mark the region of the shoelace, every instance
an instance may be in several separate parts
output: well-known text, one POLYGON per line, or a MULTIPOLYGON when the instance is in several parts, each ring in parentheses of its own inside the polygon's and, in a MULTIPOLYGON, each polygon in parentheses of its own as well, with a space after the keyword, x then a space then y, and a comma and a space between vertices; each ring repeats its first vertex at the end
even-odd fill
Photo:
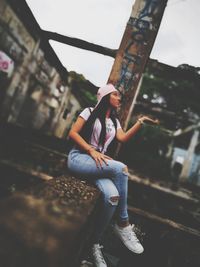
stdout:
POLYGON ((93 254, 95 258, 99 260, 104 263, 105 263, 105 261, 102 254, 101 249, 104 247, 101 245, 97 246, 96 246, 94 250, 94 254, 93 254))
POLYGON ((134 231, 133 232, 134 225, 130 225, 132 226, 128 229, 126 230, 128 231, 124 231, 123 234, 127 239, 135 242, 139 242, 139 241, 134 231))

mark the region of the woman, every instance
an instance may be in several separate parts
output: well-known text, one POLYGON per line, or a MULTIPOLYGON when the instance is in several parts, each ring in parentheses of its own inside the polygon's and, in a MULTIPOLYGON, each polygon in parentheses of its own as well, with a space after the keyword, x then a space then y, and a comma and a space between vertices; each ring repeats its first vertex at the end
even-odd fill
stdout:
POLYGON ((71 171, 82 178, 85 176, 97 186, 101 192, 102 198, 102 207, 96 221, 96 227, 93 240, 93 245, 92 249, 94 261, 97 267, 107 267, 106 263, 101 252, 100 239, 106 227, 109 223, 116 209, 117 221, 114 227, 114 231, 128 249, 135 253, 139 254, 143 252, 143 248, 132 229, 132 225, 130 225, 127 210, 127 199, 128 171, 127 166, 121 162, 114 160, 106 154, 108 147, 115 137, 120 142, 126 142, 139 130, 144 121, 151 121, 153 124, 159 122, 153 120, 146 116, 139 118, 135 124, 126 132, 123 131, 117 118, 116 111, 120 104, 121 97, 119 93, 112 84, 108 84, 98 89, 97 96, 98 104, 93 108, 87 108, 83 110, 69 132, 69 137, 73 139, 76 145, 70 152, 68 156, 68 166, 71 171))

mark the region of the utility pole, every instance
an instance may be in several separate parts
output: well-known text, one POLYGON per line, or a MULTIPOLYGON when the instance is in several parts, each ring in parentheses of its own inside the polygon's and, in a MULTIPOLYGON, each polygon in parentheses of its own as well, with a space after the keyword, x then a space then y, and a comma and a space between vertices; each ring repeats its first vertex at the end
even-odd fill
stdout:
POLYGON ((128 22, 119 48, 109 77, 108 82, 114 84, 117 89, 123 94, 124 101, 122 103, 120 110, 120 119, 122 126, 125 130, 128 125, 128 121, 130 117, 130 113, 133 109, 133 103, 139 82, 143 72, 153 46, 160 24, 167 2, 167 0, 136 0, 133 6, 130 18, 128 22))

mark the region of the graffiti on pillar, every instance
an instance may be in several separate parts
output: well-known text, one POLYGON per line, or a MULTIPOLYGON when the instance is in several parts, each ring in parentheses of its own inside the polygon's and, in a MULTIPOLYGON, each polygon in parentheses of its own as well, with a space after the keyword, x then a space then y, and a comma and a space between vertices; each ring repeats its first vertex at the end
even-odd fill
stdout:
POLYGON ((136 82, 140 76, 139 71, 140 73, 139 67, 142 63, 142 59, 145 57, 144 50, 145 46, 147 46, 147 41, 148 37, 147 35, 149 31, 154 29, 155 27, 152 22, 153 15, 157 12, 158 6, 161 1, 159 0, 146 0, 143 7, 140 12, 138 18, 131 17, 129 20, 128 25, 130 25, 133 30, 130 39, 124 52, 124 56, 123 58, 121 70, 120 77, 116 85, 119 90, 123 93, 129 90, 133 87, 134 82, 136 82))
POLYGON ((138 77, 138 74, 133 75, 133 72, 135 65, 139 65, 141 60, 141 57, 137 55, 133 55, 129 53, 126 53, 123 60, 121 70, 121 75, 120 86, 118 83, 118 87, 121 92, 123 90, 120 90, 121 87, 125 89, 125 90, 129 90, 127 89, 130 88, 135 79, 139 78, 138 77))
POLYGON ((148 19, 152 17, 152 16, 155 12, 158 6, 162 0, 146 0, 145 3, 144 7, 141 12, 140 11, 139 18, 142 19, 146 18, 148 19))

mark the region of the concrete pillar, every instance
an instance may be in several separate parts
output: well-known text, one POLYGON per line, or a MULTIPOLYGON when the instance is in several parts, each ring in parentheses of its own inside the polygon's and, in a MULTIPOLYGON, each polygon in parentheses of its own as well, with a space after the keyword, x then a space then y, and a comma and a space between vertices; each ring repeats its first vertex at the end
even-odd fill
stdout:
POLYGON ((129 113, 130 109, 134 109, 132 103, 137 90, 138 85, 145 66, 148 59, 157 34, 164 11, 167 1, 168 0, 136 0, 133 6, 131 15, 126 27, 123 37, 114 62, 108 82, 113 83, 119 91, 123 93, 124 97, 124 100, 121 106, 120 115, 121 123, 124 128, 128 126, 129 113))

